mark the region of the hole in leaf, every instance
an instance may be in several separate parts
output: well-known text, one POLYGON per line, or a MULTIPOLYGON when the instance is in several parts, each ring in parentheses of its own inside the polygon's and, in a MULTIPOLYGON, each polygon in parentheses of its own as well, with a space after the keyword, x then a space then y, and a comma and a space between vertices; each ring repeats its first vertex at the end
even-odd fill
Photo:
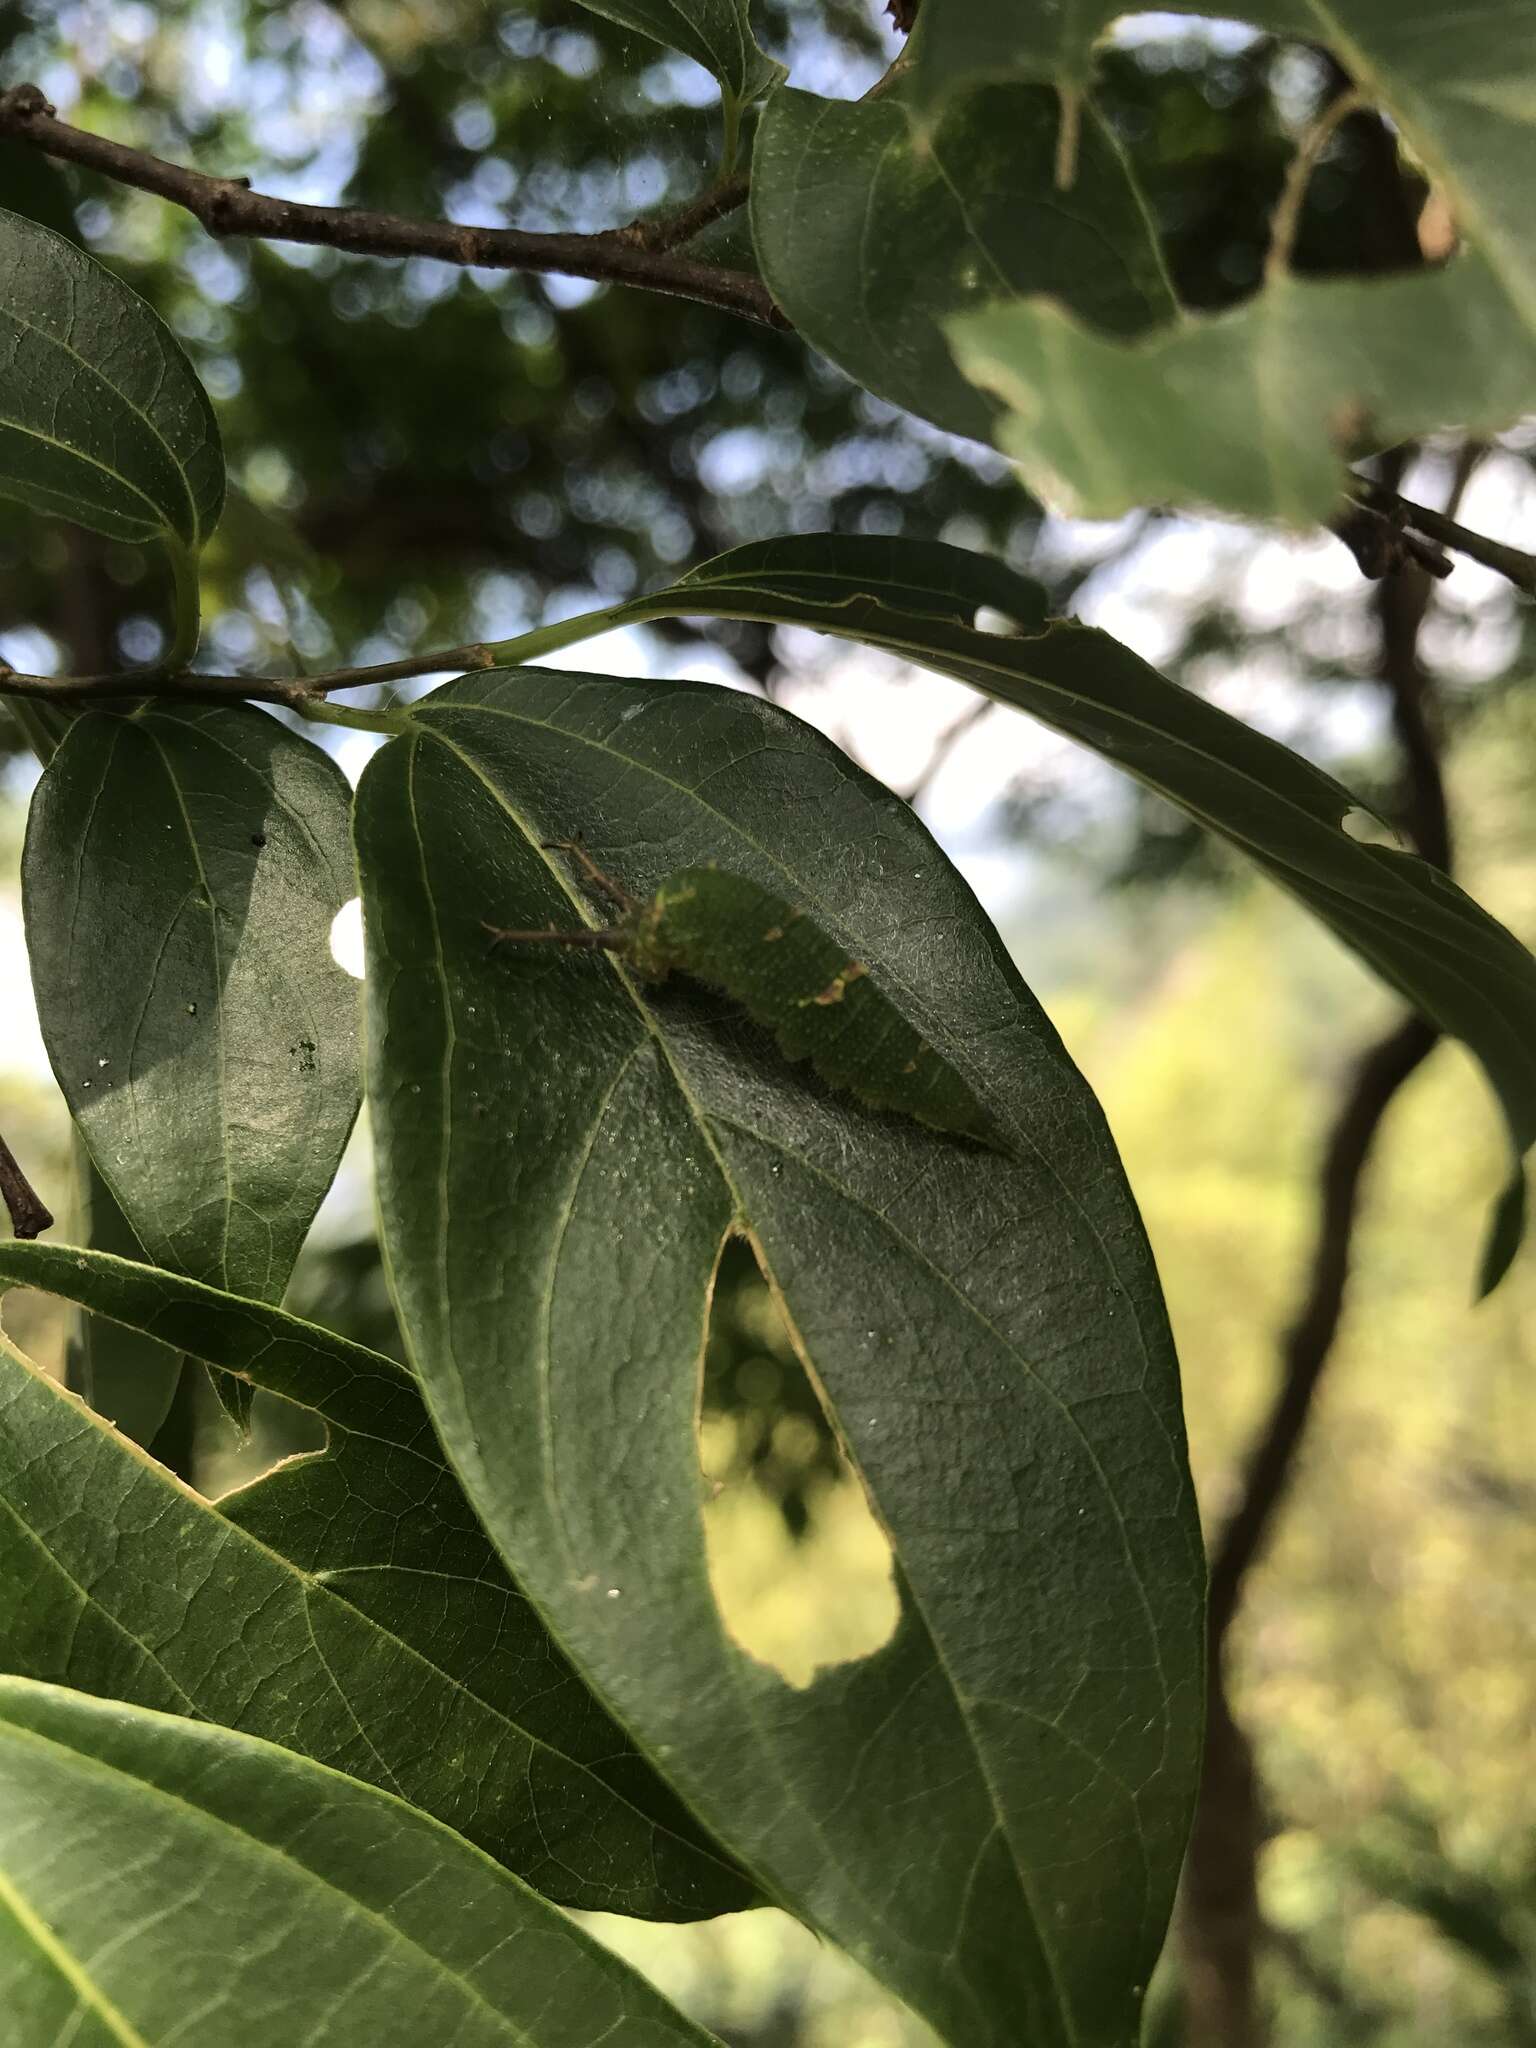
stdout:
POLYGON ((1341 826, 1346 836, 1359 843, 1398 849, 1403 843, 1391 827, 1369 810, 1356 805, 1348 810, 1341 821, 1341 826))
POLYGON ((971 622, 975 631, 995 635, 1013 635, 1019 632, 1019 623, 1007 613, 988 605, 978 607, 971 622))
POLYGON ((360 981, 364 978, 364 941, 361 899, 355 896, 344 904, 332 920, 329 937, 330 950, 334 961, 347 973, 360 981))
POLYGON ((711 1311, 699 1423, 700 1457, 710 1488, 703 1515, 712 1590, 726 1629, 741 1648, 796 1686, 808 1686, 819 1669, 868 1657, 890 1640, 900 1619, 891 1547, 838 1443, 749 1244, 733 1238, 722 1256, 711 1311))

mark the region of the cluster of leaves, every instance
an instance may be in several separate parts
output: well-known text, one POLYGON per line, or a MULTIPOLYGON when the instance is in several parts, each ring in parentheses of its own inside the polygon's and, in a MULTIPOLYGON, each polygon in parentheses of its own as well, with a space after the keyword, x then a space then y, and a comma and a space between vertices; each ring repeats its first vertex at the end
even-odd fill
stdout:
MULTIPOLYGON (((959 878, 908 808, 772 703, 692 683, 631 683, 526 665, 527 645, 367 724, 391 735, 354 795, 310 737, 255 705, 197 691, 197 562, 218 527, 226 475, 212 406, 154 312, 65 238, 11 212, 0 216, 0 486, 30 508, 165 553, 178 610, 163 660, 108 700, 48 705, 23 870, 29 946, 49 1054, 93 1166, 145 1257, 15 1243, 0 1249, 0 1287, 35 1285, 212 1370, 237 1418, 259 1386, 312 1412, 327 1446, 211 1505, 0 1341, 0 1895, 11 1915, 0 1989, 28 2044, 72 2027, 155 2041, 199 2015, 208 2038, 648 2042, 699 2037, 553 1907, 687 1919, 773 1900, 842 1945, 956 2044, 1129 2042, 1167 1921, 1199 1768, 1203 1575, 1170 1336, 1147 1241, 1097 1105, 959 878), (844 1451, 892 1542, 902 1618, 886 1648, 796 1691, 741 1651, 715 1611, 701 1517, 697 1393, 712 1288, 730 1242, 750 1242, 844 1451), (300 1322, 277 1306, 365 1091, 374 1127, 382 1237, 411 1368, 300 1322), (363 1073, 354 989, 330 958, 332 921, 359 885, 367 928, 363 1073), (637 905, 615 945, 580 866, 637 905), (490 944, 510 929, 584 936, 586 945, 490 944), (287 1940, 303 1957, 275 1979, 262 1965, 287 1940)), ((1454 187, 1472 242, 1452 273, 1300 286, 1282 274, 1236 315, 1183 316, 1114 129, 1087 98, 1087 50, 976 4, 928 0, 904 66, 857 105, 785 89, 733 0, 602 0, 599 14, 669 39, 717 73, 731 138, 759 94, 749 221, 726 252, 760 267, 793 322, 867 389, 965 434, 997 434, 1039 483, 1094 507, 1169 496, 1312 519, 1339 490, 1338 407, 1364 430, 1338 336, 1455 322, 1459 363, 1513 346, 1527 295, 1500 195, 1469 175, 1454 187), (1290 366, 1283 416, 1242 396, 1280 337, 1290 366), (1189 406, 1228 394, 1231 439, 1195 433, 1189 406)), ((698 618, 820 630, 947 673, 1089 746, 1241 849, 1485 1064, 1520 1154, 1536 1137, 1536 963, 1433 868, 1347 835, 1348 792, 1091 630, 1049 617, 1045 591, 991 559, 933 542, 854 535, 759 541, 563 626, 566 643, 622 625, 698 618)), ((1477 156, 1427 13, 1422 34, 1352 40, 1413 54, 1368 76, 1438 181, 1477 156)), ((1429 424, 1406 373, 1367 412, 1396 435, 1429 424)), ((1490 425, 1524 400, 1524 352, 1465 416, 1490 425)), ((1507 1199, 1489 1263, 1495 1278, 1520 1231, 1507 1199)))

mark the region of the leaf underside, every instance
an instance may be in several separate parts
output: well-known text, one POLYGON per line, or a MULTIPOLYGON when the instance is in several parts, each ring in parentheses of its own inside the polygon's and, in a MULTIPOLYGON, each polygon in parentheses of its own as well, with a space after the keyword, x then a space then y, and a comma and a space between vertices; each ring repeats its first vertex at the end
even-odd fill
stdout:
MULTIPOLYGON (((356 888, 350 845, 350 787, 327 754, 252 706, 155 706, 130 717, 98 712, 74 719, 34 793, 23 863, 24 901, 37 1010, 55 1075, 100 1176, 150 1261, 240 1295, 280 1300, 311 1222, 332 1180, 359 1107, 358 986, 332 957, 331 923, 356 888)), ((244 1420, 243 1388, 217 1375, 218 1384, 244 1420)))
POLYGON ((766 55, 752 37, 746 0, 579 0, 588 10, 691 57, 714 75, 728 95, 743 105, 761 96, 785 75, 784 66, 766 55))
POLYGON ((171 331, 136 293, 62 235, 0 207, 0 492, 45 515, 63 516, 114 539, 145 542, 169 535, 195 551, 217 524, 225 486, 222 453, 210 401, 171 331))
POLYGON ((637 1975, 461 1838, 400 1801, 251 1736, 15 1678, 0 1678, 0 2005, 10 2043, 70 2042, 74 2048, 168 2048, 195 2038, 201 2048, 292 2048, 295 2042, 393 2048, 589 2048, 608 2040, 632 2048, 701 2048, 714 2039, 689 2024, 637 1975))
POLYGON ((964 886, 907 809, 787 715, 731 692, 518 670, 450 684, 415 708, 413 733, 376 756, 359 791, 358 840, 369 936, 370 1100, 379 1158, 381 1223, 408 1341, 443 1440, 488 1530, 585 1675, 707 1823, 777 1899, 837 1940, 966 2048, 1123 2041, 1162 1937, 1194 1792, 1201 1691, 1203 1565, 1185 1461, 1175 1362, 1147 1245, 1097 1108, 964 886), (749 1231, 895 1553, 904 1615, 889 1646, 796 1692, 735 1646, 709 1592, 694 1404, 713 1273, 724 1234, 749 1231), (557 947, 488 953, 483 925, 569 928, 580 887, 540 842, 574 838, 639 896, 679 869, 713 862, 810 914, 956 1068, 1018 1154, 1007 1158, 829 1092, 721 998, 673 977, 661 986, 557 947))
POLYGON ((69 1247, 1 1242, 0 1286, 34 1285, 313 1409, 330 1431, 326 1454, 290 1460, 215 1507, 192 1494, 0 1340, 0 1645, 10 1671, 257 1733, 399 1795, 457 1829, 561 1904, 688 1920, 753 1903, 753 1891, 705 1838, 582 1685, 496 1557, 442 1457, 411 1377, 395 1363, 257 1302, 239 1300, 164 1272, 69 1247))
POLYGON ((1049 293, 1106 333, 1133 334, 1172 317, 1176 309, 1148 218, 1114 139, 1094 115, 1083 126, 1074 190, 1059 192, 1053 179, 1059 114, 1056 94, 1043 88, 1002 85, 955 98, 934 135, 920 144, 905 111, 903 87, 894 85, 877 98, 851 103, 786 89, 774 95, 764 113, 754 150, 751 207, 756 251, 775 298, 804 337, 869 390, 955 432, 990 439, 997 407, 957 371, 943 329, 950 317, 1004 295, 1049 293))
MULTIPOLYGON (((1447 428, 1491 434, 1536 408, 1536 250, 1529 228, 1529 195, 1536 178, 1536 17, 1527 0, 1489 0, 1472 27, 1464 11, 1433 0, 1245 0, 1233 17, 1282 36, 1330 49, 1367 102, 1387 115, 1448 206, 1465 248, 1448 267, 1387 279, 1276 280, 1231 313, 1188 321, 1126 344, 1088 307, 1070 307, 1005 286, 990 307, 956 308, 946 327, 961 372, 1003 407, 994 436, 1040 496, 1075 514, 1106 518, 1147 503, 1186 503, 1303 526, 1327 520, 1345 481, 1345 457, 1447 428)), ((910 46, 908 102, 920 143, 985 79, 1040 80, 1079 94, 1091 84, 1093 44, 1123 9, 1102 0, 1065 10, 997 6, 993 0, 949 0, 924 8, 910 46)))

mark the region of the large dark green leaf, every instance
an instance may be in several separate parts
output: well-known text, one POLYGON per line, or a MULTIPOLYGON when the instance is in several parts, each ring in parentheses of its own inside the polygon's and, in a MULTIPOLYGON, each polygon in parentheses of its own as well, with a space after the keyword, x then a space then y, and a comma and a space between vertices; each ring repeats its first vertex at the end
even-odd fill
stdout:
MULTIPOLYGON (((1043 595, 1028 580, 942 544, 819 536, 750 545, 717 557, 667 590, 615 611, 615 624, 657 616, 706 615, 802 625, 860 641, 957 678, 1089 746, 1228 840, 1286 888, 1409 1001, 1476 1053, 1499 1097, 1518 1155, 1536 1141, 1536 964, 1528 950, 1438 870, 1407 852, 1357 841, 1343 827, 1356 802, 1340 784, 1283 746, 1172 683, 1107 634, 1063 620, 1042 627, 1043 595), (1023 628, 1018 634, 979 631, 973 621, 983 605, 1008 615, 1023 628)), ((1500 1205, 1484 1269, 1485 1286, 1500 1278, 1520 1239, 1523 1200, 1518 1178, 1500 1205)))
POLYGON ((355 1120, 359 1089, 357 986, 331 956, 331 921, 355 891, 349 836, 350 789, 332 761, 315 746, 254 707, 159 707, 130 718, 98 712, 76 720, 43 775, 33 800, 22 870, 28 943, 42 1029, 58 1081, 102 1175, 151 1261, 245 1296, 278 1299, 355 1120))
POLYGON ((1147 1244, 1098 1108, 966 888, 909 810, 792 717, 734 692, 527 671, 465 679, 431 696, 365 774, 357 819, 369 942, 370 1074, 384 1240, 407 1336, 448 1452, 491 1534, 582 1670, 715 1832, 792 1909, 835 1938, 965 2048, 1126 2042, 1164 1929, 1190 1812, 1199 1749, 1202 1567, 1169 1333, 1147 1244), (695 1407, 710 1288, 723 1236, 750 1231, 896 1555, 903 1616, 890 1645, 797 1691, 733 1643, 708 1586, 695 1407), (533 928, 599 915, 548 840, 580 836, 602 870, 641 897, 674 869, 711 861, 814 916, 960 1074, 1018 1156, 1005 1156, 830 1091, 724 999, 675 977, 658 989, 585 952, 487 946, 484 923, 533 928))
POLYGON ((314 1409, 331 1433, 327 1454, 290 1461, 216 1508, 189 1492, 0 1341, 0 1669, 243 1728, 385 1787, 454 1826, 559 1902, 656 1917, 691 1918, 751 1904, 752 1896, 583 1687, 498 1562, 442 1458, 410 1375, 389 1360, 273 1310, 146 1267, 66 1247, 0 1243, 0 1287, 35 1285, 314 1409))
POLYGON ((693 58, 717 77, 728 96, 743 104, 759 97, 784 75, 784 67, 760 50, 750 30, 746 0, 580 0, 590 10, 693 58))
POLYGON ((211 406, 182 349, 163 322, 129 287, 61 235, 0 208, 0 491, 45 514, 59 514, 118 540, 145 541, 170 536, 190 550, 198 549, 217 523, 224 489, 223 459, 211 406))
POLYGON ((944 334, 947 318, 1005 295, 1052 294, 1106 333, 1133 334, 1174 315, 1174 303, 1146 213, 1115 140, 1094 114, 1083 123, 1073 188, 1056 186, 1059 102, 1048 88, 1002 85, 953 97, 931 139, 916 139, 898 85, 857 104, 786 90, 774 95, 761 120, 753 159, 752 225, 761 268, 778 302, 807 339, 868 389, 956 432, 988 438, 995 409, 957 370, 944 334))
MULTIPOLYGON (((1240 309, 1126 346, 1089 307, 1020 302, 1011 288, 990 309, 962 308, 946 327, 964 375, 1008 408, 996 437, 1038 494, 1072 512, 1107 517, 1145 503, 1195 503, 1301 525, 1325 520, 1338 500, 1345 454, 1449 427, 1491 433, 1536 408, 1536 247, 1529 229, 1529 195, 1536 182, 1536 13, 1526 0, 1494 0, 1472 13, 1430 0, 1247 0, 1232 12, 1259 27, 1330 48, 1368 101, 1388 114, 1448 202, 1467 249, 1449 268, 1398 279, 1299 282, 1282 274, 1240 309)), ((1052 80, 1072 94, 1089 82, 1092 42, 1122 9, 1100 0, 1067 9, 994 5, 994 0, 935 0, 923 10, 912 46, 912 104, 943 134, 943 108, 981 77, 1052 80)))
POLYGON ((633 1972, 457 1835, 399 1801, 261 1740, 15 1678, 0 1680, 0 2002, 8 2048, 168 2048, 193 2041, 206 2048, 590 2048, 609 2039, 628 2048, 701 2048, 708 2040, 633 1972))

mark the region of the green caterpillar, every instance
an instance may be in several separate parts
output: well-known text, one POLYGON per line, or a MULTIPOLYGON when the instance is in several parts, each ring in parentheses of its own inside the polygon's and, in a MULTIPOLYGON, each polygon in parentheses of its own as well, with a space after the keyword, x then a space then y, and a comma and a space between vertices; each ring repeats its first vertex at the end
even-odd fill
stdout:
POLYGON ((987 1114, 958 1072, 918 1033, 872 978, 868 969, 799 909, 746 878, 709 866, 687 867, 664 878, 648 901, 637 901, 600 870, 575 842, 555 843, 576 858, 590 883, 619 907, 623 916, 613 927, 566 932, 489 929, 495 943, 558 943, 621 954, 638 974, 658 983, 677 970, 720 990, 769 1031, 787 1060, 806 1060, 825 1081, 875 1108, 898 1111, 928 1125, 1006 1150, 987 1114))

